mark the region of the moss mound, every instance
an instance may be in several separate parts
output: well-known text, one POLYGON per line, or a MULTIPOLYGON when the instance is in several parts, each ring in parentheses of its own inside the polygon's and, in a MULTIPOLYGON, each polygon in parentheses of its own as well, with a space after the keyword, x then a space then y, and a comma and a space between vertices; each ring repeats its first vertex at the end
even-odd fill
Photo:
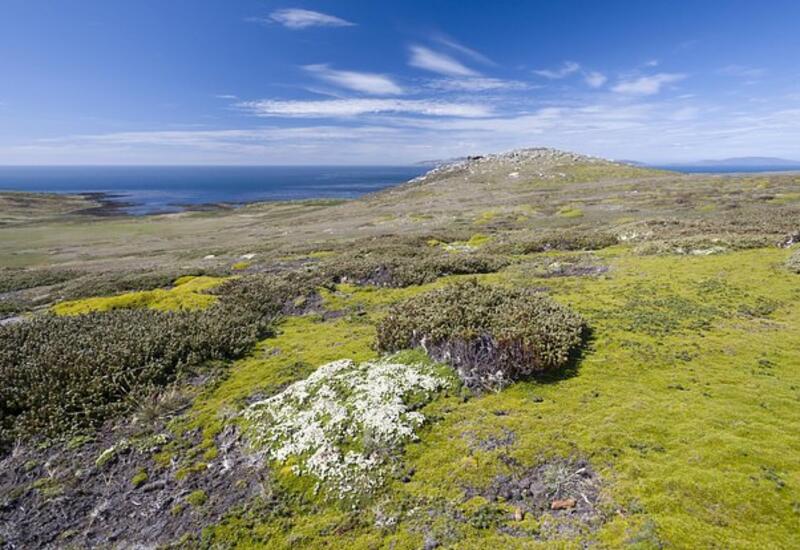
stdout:
POLYGON ((391 351, 422 346, 432 358, 449 363, 455 367, 465 384, 474 389, 487 389, 501 387, 510 381, 534 374, 563 367, 567 364, 571 354, 581 342, 585 324, 579 315, 542 294, 528 289, 513 289, 484 285, 474 281, 467 281, 425 293, 395 305, 377 327, 377 345, 380 350, 391 351))
POLYGON ((178 279, 174 282, 173 288, 136 291, 117 295, 86 298, 77 300, 62 302, 52 307, 53 312, 59 315, 74 315, 98 311, 108 311, 118 309, 126 309, 149 308, 165 311, 178 310, 193 310, 204 309, 215 302, 216 298, 204 292, 223 283, 223 278, 203 276, 186 276, 178 279))

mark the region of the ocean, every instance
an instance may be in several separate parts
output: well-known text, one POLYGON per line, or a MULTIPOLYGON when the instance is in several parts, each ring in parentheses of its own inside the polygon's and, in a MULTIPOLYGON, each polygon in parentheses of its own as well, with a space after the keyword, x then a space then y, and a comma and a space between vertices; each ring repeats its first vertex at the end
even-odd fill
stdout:
POLYGON ((739 166, 727 165, 646 165, 646 167, 668 170, 685 173, 718 173, 722 174, 743 173, 785 172, 795 172, 800 171, 800 166, 796 165, 766 165, 762 166, 756 165, 743 165, 739 166))
POLYGON ((124 204, 124 210, 131 214, 148 214, 180 211, 188 207, 217 203, 240 204, 258 201, 308 199, 312 198, 349 199, 405 182, 426 172, 429 168, 424 166, 162 166, 61 166, 33 167, 0 166, 0 190, 66 193, 103 193, 113 200, 124 204))

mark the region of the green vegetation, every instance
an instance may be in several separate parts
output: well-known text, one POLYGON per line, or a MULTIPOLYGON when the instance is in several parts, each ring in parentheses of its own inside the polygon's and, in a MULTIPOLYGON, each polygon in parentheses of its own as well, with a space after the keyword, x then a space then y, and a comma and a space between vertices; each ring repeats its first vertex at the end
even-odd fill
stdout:
MULTIPOLYGON (((230 281, 224 285, 219 303, 200 311, 165 312, 149 309, 124 309, 62 317, 40 316, 28 322, 15 324, 0 331, 0 425, 3 431, 0 442, 7 445, 15 437, 64 436, 86 428, 95 428, 108 418, 130 410, 132 403, 208 361, 236 358, 246 352, 258 338, 268 333, 294 287, 278 278, 261 278, 256 285, 230 281)), ((193 279, 181 279, 176 289, 218 286, 219 280, 193 279)))
POLYGON ((36 270, 0 268, 0 293, 8 292, 43 286, 52 285, 64 282, 76 277, 76 273, 64 270, 36 270))
MULTIPOLYGON (((468 251, 454 253, 439 247, 431 247, 426 244, 411 242, 396 242, 398 243, 375 244, 342 254, 327 261, 322 269, 327 279, 337 282, 347 282, 380 286, 403 287, 428 283, 444 276, 462 274, 490 273, 501 269, 509 264, 510 260, 502 256, 468 251)), ((480 235, 476 242, 482 244, 489 240, 480 235)), ((470 244, 470 248, 478 245, 470 244)))
MULTIPOLYGON (((305 379, 294 383, 280 393, 250 406, 245 413, 251 440, 260 448, 264 448, 283 477, 309 477, 316 481, 315 493, 321 489, 337 498, 362 498, 380 488, 385 478, 397 464, 397 455, 404 443, 411 439, 427 418, 419 410, 444 389, 455 386, 452 373, 412 354, 392 356, 379 361, 359 363, 344 359, 321 366, 305 379)), ((303 481, 289 481, 296 485, 303 481)))
POLYGON ((683 176, 554 153, 512 154, 435 172, 415 183, 345 203, 301 202, 250 205, 231 211, 136 218, 77 218, 52 198, 14 207, 12 222, 0 228, 0 264, 16 268, 1 299, 26 319, 0 327, 0 411, 6 452, 0 478, 0 518, 8 544, 32 548, 49 539, 65 546, 164 545, 218 548, 570 548, 792 548, 800 546, 800 370, 800 256, 797 250, 800 177, 788 174, 749 176, 683 176), (231 266, 247 253, 258 254, 258 266, 231 276, 231 266), (95 520, 86 493, 113 503, 95 520), (136 519, 168 525, 158 539, 136 519), (562 205, 580 208, 582 216, 554 215, 562 205), (66 301, 79 310, 72 315, 53 315, 66 301), (161 510, 142 519, 141 509, 161 510))
POLYGON ((797 249, 791 254, 787 260, 786 264, 788 269, 796 273, 800 274, 800 249, 797 249))
POLYGON ((122 309, 148 308, 161 311, 194 310, 203 309, 216 302, 216 298, 204 292, 221 284, 225 280, 221 278, 203 276, 199 277, 185 276, 176 280, 173 288, 167 290, 161 289, 134 292, 106 297, 97 297, 57 303, 52 309, 56 315, 73 315, 122 309))
POLYGON ((186 498, 186 502, 190 505, 196 507, 204 505, 207 501, 208 497, 205 491, 201 490, 195 490, 189 494, 186 498))
POLYGON ((563 207, 557 211, 557 215, 564 218, 578 218, 583 217, 584 213, 581 208, 573 207, 563 207))
POLYGON ((473 280, 446 286, 412 298, 393 306, 377 328, 377 345, 380 350, 393 351, 422 346, 432 358, 448 362, 454 366, 467 386, 482 389, 496 389, 532 374, 563 367, 580 342, 584 327, 582 318, 541 293, 527 289, 513 289, 482 285, 473 280))
POLYGON ((131 479, 131 484, 135 489, 145 484, 148 480, 149 476, 146 470, 142 469, 134 475, 131 479))

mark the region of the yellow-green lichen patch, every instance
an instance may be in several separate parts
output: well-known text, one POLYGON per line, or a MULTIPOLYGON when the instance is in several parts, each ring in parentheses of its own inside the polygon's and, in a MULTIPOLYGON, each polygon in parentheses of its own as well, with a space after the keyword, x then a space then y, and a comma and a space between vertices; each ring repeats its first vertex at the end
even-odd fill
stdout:
POLYGON ((491 222, 499 216, 499 212, 495 210, 488 210, 483 212, 478 215, 474 222, 477 225, 483 225, 487 224, 491 222))
POLYGON ((185 276, 176 280, 172 288, 133 292, 111 296, 89 298, 71 301, 62 302, 53 306, 52 311, 58 315, 75 315, 93 312, 120 309, 150 308, 164 311, 204 309, 214 303, 218 298, 204 292, 221 284, 227 278, 204 276, 185 276))
POLYGON ((583 217, 584 213, 582 209, 577 207, 571 207, 565 206, 557 211, 557 216, 564 218, 578 218, 583 217))

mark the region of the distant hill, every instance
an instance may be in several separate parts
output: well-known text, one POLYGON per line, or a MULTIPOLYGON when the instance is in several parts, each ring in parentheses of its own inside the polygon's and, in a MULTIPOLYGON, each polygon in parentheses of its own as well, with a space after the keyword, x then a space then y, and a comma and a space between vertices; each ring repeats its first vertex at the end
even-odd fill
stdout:
POLYGON ((714 159, 703 160, 695 162, 681 163, 687 166, 721 166, 744 167, 800 167, 800 161, 795 160, 791 160, 773 157, 734 157, 730 158, 713 160, 714 159))

